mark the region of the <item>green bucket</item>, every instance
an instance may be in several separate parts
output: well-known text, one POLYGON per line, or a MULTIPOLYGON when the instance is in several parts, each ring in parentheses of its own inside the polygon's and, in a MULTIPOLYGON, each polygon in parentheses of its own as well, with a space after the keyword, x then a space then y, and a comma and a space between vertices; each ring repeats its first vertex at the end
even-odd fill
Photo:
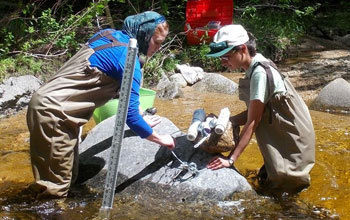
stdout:
MULTIPOLYGON (((96 124, 98 124, 102 121, 116 114, 118 106, 118 99, 114 99, 109 101, 105 104, 95 109, 93 113, 93 118, 96 124)), ((140 88, 139 95, 140 93, 140 105, 143 110, 153 107, 154 102, 156 94, 156 92, 152 90, 144 88, 140 88)))

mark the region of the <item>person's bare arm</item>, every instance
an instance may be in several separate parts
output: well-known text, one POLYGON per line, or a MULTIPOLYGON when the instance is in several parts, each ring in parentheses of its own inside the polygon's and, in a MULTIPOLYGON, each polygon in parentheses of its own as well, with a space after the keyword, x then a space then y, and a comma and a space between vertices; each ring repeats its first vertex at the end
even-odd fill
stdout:
POLYGON ((240 140, 236 147, 234 149, 229 158, 218 157, 214 157, 208 164, 208 168, 213 169, 219 169, 225 167, 229 167, 230 165, 229 161, 230 157, 233 161, 236 161, 248 144, 252 136, 262 117, 265 105, 261 101, 257 100, 252 100, 249 105, 248 112, 248 116, 247 121, 240 135, 240 140))
POLYGON ((163 135, 161 135, 153 131, 153 133, 145 139, 154 142, 162 146, 164 146, 168 148, 169 150, 173 150, 175 147, 175 142, 174 138, 170 135, 169 134, 163 135))

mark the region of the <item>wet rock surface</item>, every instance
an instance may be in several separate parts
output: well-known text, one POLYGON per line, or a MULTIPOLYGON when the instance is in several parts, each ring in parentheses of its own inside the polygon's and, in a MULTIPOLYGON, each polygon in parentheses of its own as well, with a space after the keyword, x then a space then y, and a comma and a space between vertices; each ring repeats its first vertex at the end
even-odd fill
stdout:
MULTIPOLYGON (((161 123, 154 128, 158 133, 173 133, 176 138, 176 147, 174 152, 181 161, 188 163, 195 163, 199 171, 195 177, 189 170, 181 168, 181 164, 169 150, 154 143, 140 138, 126 127, 119 164, 119 168, 117 186, 117 192, 134 195, 143 194, 153 194, 171 200, 189 201, 205 199, 222 200, 238 192, 251 191, 252 189, 246 179, 238 173, 235 169, 227 168, 214 171, 206 168, 207 163, 214 156, 198 148, 193 148, 193 144, 186 139, 185 135, 179 132, 177 127, 172 122, 165 118, 163 118, 161 123)), ((80 145, 80 164, 78 182, 83 183, 97 191, 103 191, 107 169, 114 126, 115 116, 102 122, 94 128, 80 145)))

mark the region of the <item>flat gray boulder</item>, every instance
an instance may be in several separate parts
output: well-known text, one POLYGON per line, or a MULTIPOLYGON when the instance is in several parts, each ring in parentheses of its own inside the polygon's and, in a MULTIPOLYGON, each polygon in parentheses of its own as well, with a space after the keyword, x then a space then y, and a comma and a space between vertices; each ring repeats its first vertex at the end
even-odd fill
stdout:
POLYGON ((0 115, 6 115, 20 110, 28 104, 30 100, 31 96, 41 85, 41 81, 35 77, 30 75, 24 75, 26 76, 11 77, 3 82, 0 86, 0 115))
MULTIPOLYGON (((237 192, 252 191, 251 187, 245 178, 238 173, 235 169, 230 168, 226 168, 214 171, 206 168, 207 163, 214 156, 207 153, 198 148, 194 150, 193 146, 172 122, 165 118, 162 118, 162 122, 153 129, 161 134, 172 134, 176 139, 176 147, 174 152, 181 161, 188 163, 195 163, 199 172, 195 177, 190 170, 181 168, 181 164, 169 150, 154 143, 141 138, 135 135, 130 129, 126 128, 122 145, 121 156, 119 162, 117 184, 116 192, 131 195, 151 195, 170 200, 180 201, 209 200, 222 200, 237 192)), ((95 191, 102 193, 104 188, 106 175, 115 120, 115 116, 105 120, 92 129, 80 146, 79 169, 78 183, 84 183, 95 191)))
POLYGON ((313 103, 313 106, 317 108, 326 108, 337 109, 350 110, 350 83, 345 80, 342 78, 337 78, 325 86, 320 92, 313 103))
POLYGON ((238 89, 238 85, 236 83, 229 79, 219 74, 213 73, 205 73, 204 76, 201 81, 198 82, 194 85, 192 87, 197 90, 203 92, 212 92, 228 94, 236 94, 238 89))

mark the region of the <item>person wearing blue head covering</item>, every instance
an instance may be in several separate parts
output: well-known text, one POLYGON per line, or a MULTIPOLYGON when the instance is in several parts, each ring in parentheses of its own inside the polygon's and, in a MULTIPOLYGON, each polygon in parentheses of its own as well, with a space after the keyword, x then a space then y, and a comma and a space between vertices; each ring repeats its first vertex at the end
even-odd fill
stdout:
MULTIPOLYGON (((152 54, 148 54, 149 43, 147 42, 150 42, 155 30, 157 25, 165 22, 165 18, 157 13, 155 12, 150 11, 139 14, 127 17, 124 21, 123 28, 123 30, 127 33, 129 37, 137 39, 137 41, 139 45, 139 51, 144 54, 149 56, 152 54)), ((149 52, 153 52, 155 51, 151 51, 149 52)))
MULTIPOLYGON (((122 30, 106 29, 100 31, 91 37, 87 43, 69 60, 59 70, 53 77, 34 93, 28 107, 27 116, 27 122, 30 133, 30 150, 31 160, 35 181, 30 187, 40 198, 47 197, 66 197, 71 184, 75 182, 77 176, 78 160, 78 147, 81 128, 92 116, 94 109, 106 103, 111 99, 116 97, 121 84, 127 52, 127 46, 130 38, 137 38, 139 52, 149 57, 159 50, 169 31, 168 24, 163 16, 155 12, 148 11, 143 13, 127 17, 124 22, 122 30)), ((143 112, 139 107, 139 92, 142 76, 140 60, 137 56, 126 123, 133 131, 141 137, 171 149, 175 146, 174 139, 169 135, 159 135, 151 128, 160 122, 160 116, 143 116, 143 112)))

